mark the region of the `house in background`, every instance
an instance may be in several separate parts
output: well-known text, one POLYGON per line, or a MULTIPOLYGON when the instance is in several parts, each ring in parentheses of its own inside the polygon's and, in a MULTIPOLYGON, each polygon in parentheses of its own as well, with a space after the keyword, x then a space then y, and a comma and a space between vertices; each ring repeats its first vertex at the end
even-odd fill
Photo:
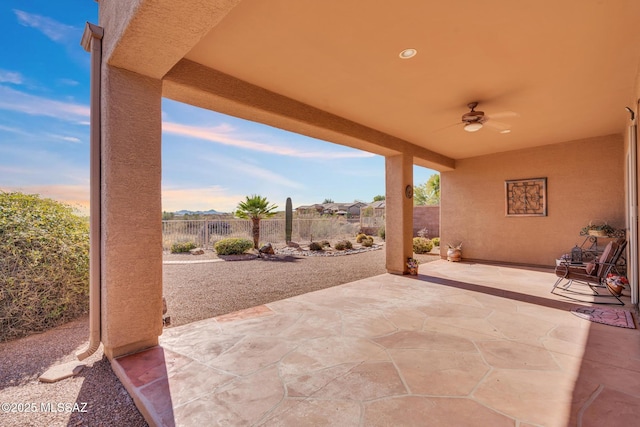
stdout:
POLYGON ((92 321, 92 345, 102 344, 109 359, 157 345, 162 328, 161 142, 163 97, 378 154, 385 157, 386 217, 386 270, 396 275, 407 272, 406 259, 412 255, 413 170, 414 164, 441 172, 441 237, 444 242, 463 241, 465 259, 547 266, 576 243, 581 227, 598 218, 627 231, 633 304, 637 304, 637 160, 635 114, 638 110, 640 55, 640 1, 571 0, 545 3, 486 0, 479 6, 464 2, 429 2, 413 0, 383 5, 332 0, 322 2, 210 0, 99 0, 99 25, 88 25, 82 43, 92 54, 92 233, 92 313, 97 311, 98 321, 92 321))
POLYGON ((366 206, 366 203, 360 202, 355 202, 353 203, 327 203, 323 204, 323 213, 330 215, 340 215, 350 217, 360 217, 360 212, 362 207, 366 206))
POLYGON ((374 231, 385 224, 385 220, 386 200, 380 200, 368 204, 360 210, 360 221, 361 227, 373 235, 374 231))
POLYGON ((363 202, 345 203, 338 203, 330 202, 330 203, 307 205, 309 206, 300 206, 296 208, 296 212, 299 216, 302 215, 306 216, 313 215, 336 215, 352 217, 359 217, 361 208, 367 205, 363 202))
POLYGON ((321 215, 324 210, 324 206, 321 204, 314 204, 312 205, 306 205, 300 206, 296 208, 296 212, 297 216, 301 217, 306 216, 314 216, 321 215))

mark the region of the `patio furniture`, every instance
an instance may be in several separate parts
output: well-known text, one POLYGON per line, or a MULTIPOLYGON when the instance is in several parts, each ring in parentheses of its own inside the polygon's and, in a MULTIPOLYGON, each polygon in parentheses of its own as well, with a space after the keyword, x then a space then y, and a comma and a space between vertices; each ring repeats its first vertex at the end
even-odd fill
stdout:
POLYGON ((606 279, 608 274, 617 271, 616 266, 624 251, 627 243, 625 239, 619 239, 609 242, 598 259, 583 265, 573 265, 567 261, 561 263, 556 267, 555 272, 558 278, 552 288, 551 293, 565 297, 576 301, 589 302, 596 304, 609 304, 624 305, 624 303, 620 298, 620 294, 607 286, 606 279), (608 299, 608 301, 586 301, 575 296, 582 295, 596 297, 603 297, 608 299), (590 292, 582 292, 578 290, 570 289, 574 283, 585 285, 589 288, 590 292), (598 293, 599 289, 608 293, 604 294, 598 293), (612 297, 615 301, 611 302, 612 297))

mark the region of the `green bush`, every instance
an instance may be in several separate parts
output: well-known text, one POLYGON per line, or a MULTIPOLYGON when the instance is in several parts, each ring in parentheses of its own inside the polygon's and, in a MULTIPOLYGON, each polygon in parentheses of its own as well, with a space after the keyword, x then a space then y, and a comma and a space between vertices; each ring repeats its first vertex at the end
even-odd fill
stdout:
POLYGON ((440 239, 439 237, 435 237, 431 239, 432 242, 435 247, 439 247, 440 245, 440 239))
POLYGON ((363 233, 358 233, 356 237, 356 242, 358 243, 362 243, 362 240, 368 237, 367 236, 367 235, 363 233))
POLYGON ((214 248, 218 255, 239 255, 254 247, 254 243, 250 240, 243 238, 229 238, 223 239, 215 243, 214 248))
POLYGON ((433 243, 429 239, 421 237, 415 237, 413 240, 413 249, 414 253, 419 254, 429 253, 433 248, 433 243))
POLYGON ((309 249, 312 251, 321 251, 323 250, 323 246, 321 242, 311 242, 309 246, 309 249))
POLYGON ((89 227, 87 219, 77 216, 71 207, 49 199, 44 199, 37 195, 0 192, 0 342, 49 329, 76 318, 88 311, 89 277, 89 227))
POLYGON ((184 253, 188 252, 192 249, 194 249, 198 246, 193 242, 184 242, 182 243, 176 243, 172 244, 171 249, 171 253, 184 253))
POLYGON ((341 251, 347 249, 352 249, 353 247, 352 243, 348 240, 342 240, 337 242, 336 242, 334 246, 336 250, 340 250, 341 251))
POLYGON ((371 236, 366 236, 361 242, 362 246, 366 247, 370 247, 373 245, 374 241, 373 237, 371 236))
POLYGON ((386 234, 385 227, 383 224, 378 230, 378 235, 382 240, 386 240, 385 237, 386 234))

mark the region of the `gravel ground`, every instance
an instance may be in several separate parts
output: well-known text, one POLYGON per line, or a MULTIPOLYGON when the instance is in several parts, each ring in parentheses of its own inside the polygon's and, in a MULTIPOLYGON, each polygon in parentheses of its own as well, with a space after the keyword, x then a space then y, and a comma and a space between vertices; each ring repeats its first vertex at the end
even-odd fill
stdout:
MULTIPOLYGON (((0 344, 0 427, 25 426, 146 426, 146 423, 100 350, 85 361, 87 365, 79 375, 53 384, 40 383, 37 378, 51 366, 75 360, 74 354, 86 346, 88 335, 88 318, 84 317, 44 333, 0 344), (41 404, 51 402, 54 407, 58 404, 86 403, 86 412, 40 413, 41 404), (5 412, 4 403, 15 403, 15 411, 35 402, 38 413, 5 412)), ((172 327, 301 294, 384 273, 385 253, 384 249, 345 256, 324 257, 276 255, 269 259, 179 264, 164 264, 164 290, 172 327)), ((202 255, 165 255, 165 261, 216 260, 215 254, 209 252, 202 255)), ((422 263, 439 258, 432 255, 417 255, 422 263)))
POLYGON ((74 356, 77 351, 85 348, 89 334, 88 317, 83 317, 46 332, 0 344, 0 427, 27 426, 129 426, 134 427, 147 425, 128 394, 113 372, 107 359, 103 357, 101 348, 93 355, 84 361, 87 365, 78 376, 51 384, 40 383, 37 378, 51 366, 76 360, 74 356), (79 409, 83 409, 87 412, 41 412, 41 405, 50 403, 57 409, 58 404, 70 404, 70 410, 77 401, 79 409), (16 403, 8 409, 16 411, 30 409, 34 403, 38 412, 6 412, 6 403, 16 403), (82 408, 82 403, 86 403, 86 407, 82 408))

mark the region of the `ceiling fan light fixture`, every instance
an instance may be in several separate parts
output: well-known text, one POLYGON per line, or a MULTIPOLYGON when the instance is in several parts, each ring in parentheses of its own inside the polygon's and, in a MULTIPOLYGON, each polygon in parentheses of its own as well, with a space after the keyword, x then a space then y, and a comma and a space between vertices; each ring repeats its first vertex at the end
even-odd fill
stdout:
POLYGON ((464 126, 464 130, 468 132, 475 132, 481 129, 483 126, 481 123, 477 122, 471 122, 473 123, 468 123, 464 126))
POLYGON ((409 59, 413 57, 417 54, 417 50, 412 48, 407 48, 409 49, 405 49, 400 52, 399 57, 402 59, 409 59))

